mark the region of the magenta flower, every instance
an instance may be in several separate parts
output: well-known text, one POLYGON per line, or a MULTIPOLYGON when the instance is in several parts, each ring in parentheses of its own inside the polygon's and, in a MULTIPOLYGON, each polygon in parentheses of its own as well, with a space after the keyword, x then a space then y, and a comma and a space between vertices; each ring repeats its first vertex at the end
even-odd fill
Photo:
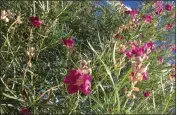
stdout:
POLYGON ((171 11, 172 9, 172 5, 171 4, 167 4, 166 3, 165 8, 167 11, 171 11))
POLYGON ((38 17, 32 16, 30 17, 29 18, 30 23, 31 22, 34 27, 38 27, 42 24, 42 20, 41 22, 38 17))
POLYGON ((171 30, 172 26, 172 24, 168 23, 166 27, 166 28, 168 31, 171 30))
POLYGON ((126 15, 127 14, 130 14, 133 19, 135 19, 137 14, 139 13, 138 10, 133 9, 131 10, 125 10, 126 15))
POLYGON ((160 56, 157 57, 158 61, 158 64, 162 64, 163 62, 163 58, 160 56))
POLYGON ((74 40, 70 37, 68 39, 62 38, 62 41, 63 45, 69 48, 72 48, 74 44, 74 40))
POLYGON ((147 43, 148 48, 152 51, 154 48, 154 42, 151 41, 147 43))
POLYGON ((133 19, 136 18, 136 17, 138 14, 139 13, 138 10, 132 9, 130 12, 130 14, 133 19))
POLYGON ((162 1, 157 1, 155 4, 155 11, 156 9, 155 13, 159 15, 159 13, 160 15, 163 9, 162 3, 163 5, 162 1))
POLYGON ((154 48, 154 44, 151 40, 151 42, 144 43, 141 47, 137 46, 135 42, 133 42, 130 44, 132 48, 131 50, 127 50, 123 52, 128 58, 131 58, 133 56, 144 56, 144 54, 148 54, 151 53, 151 52, 154 48))
POLYGON ((149 97, 150 96, 150 92, 148 91, 143 91, 144 98, 145 97, 149 97))
POLYGON ((69 94, 73 94, 79 91, 83 93, 85 95, 86 95, 90 94, 91 90, 91 81, 92 77, 90 75, 86 74, 84 74, 81 70, 77 69, 79 70, 71 69, 73 70, 70 70, 68 75, 66 75, 64 79, 64 83, 68 85, 67 90, 69 94))
POLYGON ((152 23, 152 19, 153 21, 152 16, 148 15, 144 15, 143 17, 146 23, 152 23))
POLYGON ((124 51, 126 52, 122 52, 129 58, 133 57, 132 56, 132 52, 128 50, 124 51))
POLYGON ((145 72, 141 75, 143 75, 143 80, 147 80, 148 79, 147 72, 145 72))
POLYGON ((28 108, 24 108, 20 110, 20 114, 29 115, 31 114, 29 109, 28 108))
POLYGON ((162 1, 158 1, 155 3, 155 7, 162 7, 163 2, 162 1))
POLYGON ((155 12, 157 15, 161 14, 161 13, 163 9, 160 7, 158 9, 157 7, 155 12))

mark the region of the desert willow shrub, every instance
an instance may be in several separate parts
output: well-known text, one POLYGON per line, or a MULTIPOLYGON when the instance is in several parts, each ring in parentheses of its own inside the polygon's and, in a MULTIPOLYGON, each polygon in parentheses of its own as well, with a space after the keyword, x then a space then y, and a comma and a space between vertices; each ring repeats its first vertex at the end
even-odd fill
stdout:
POLYGON ((175 80, 175 65, 168 64, 168 60, 174 59, 175 43, 174 35, 175 25, 175 5, 171 2, 156 1, 144 2, 139 9, 132 9, 127 7, 119 2, 106 2, 108 5, 101 5, 100 2, 88 1, 79 2, 67 1, 3 1, 0 6, 1 10, 0 53, 0 99, 1 101, 0 106, 1 114, 7 113, 35 114, 55 113, 60 114, 102 114, 106 113, 119 114, 124 114, 128 113, 137 114, 143 114, 147 113, 152 114, 158 113, 160 114, 165 113, 175 106, 175 88, 174 84, 175 80))

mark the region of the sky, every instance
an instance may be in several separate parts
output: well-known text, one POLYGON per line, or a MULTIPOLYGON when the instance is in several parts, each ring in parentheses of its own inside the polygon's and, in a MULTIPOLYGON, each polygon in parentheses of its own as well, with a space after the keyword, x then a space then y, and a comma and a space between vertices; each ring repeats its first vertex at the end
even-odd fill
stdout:
POLYGON ((142 2, 140 1, 135 1, 137 0, 131 1, 132 0, 128 1, 130 0, 123 1, 125 0, 122 0, 123 4, 124 4, 134 9, 137 9, 139 4, 142 2))

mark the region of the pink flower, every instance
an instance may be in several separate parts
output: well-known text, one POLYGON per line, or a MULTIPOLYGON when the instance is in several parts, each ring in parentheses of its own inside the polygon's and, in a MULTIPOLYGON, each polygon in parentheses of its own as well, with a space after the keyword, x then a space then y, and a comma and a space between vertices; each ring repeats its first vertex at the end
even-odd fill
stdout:
POLYGON ((86 95, 90 94, 91 90, 91 79, 92 79, 90 75, 86 74, 84 74, 81 70, 77 69, 79 70, 71 69, 73 70, 70 70, 68 75, 66 75, 64 79, 64 83, 68 85, 67 90, 69 94, 73 94, 79 91, 83 93, 85 95, 86 95))
POLYGON ((29 109, 28 108, 24 108, 20 110, 20 114, 29 115, 31 114, 29 109))
POLYGON ((150 92, 148 91, 143 91, 144 98, 145 97, 149 97, 150 96, 150 92))
POLYGON ((166 28, 168 31, 171 30, 172 26, 172 24, 168 23, 166 27, 166 28))
POLYGON ((162 64, 163 62, 163 58, 160 56, 157 57, 158 61, 158 64, 162 64))
POLYGON ((147 43, 148 48, 150 48, 151 52, 154 48, 154 42, 151 41, 147 43))
POLYGON ((62 41, 63 45, 64 45, 69 48, 72 48, 74 44, 74 40, 70 37, 68 39, 62 38, 62 41))
POLYGON ((162 3, 163 5, 162 1, 158 1, 155 3, 155 7, 162 7, 162 3))
POLYGON ((136 18, 136 17, 138 14, 139 13, 138 10, 132 9, 130 12, 130 14, 133 19, 136 18))
POLYGON ((157 1, 155 4, 155 11, 156 9, 155 13, 159 15, 162 11, 163 9, 162 3, 163 5, 162 1, 157 1))
POLYGON ((172 5, 171 4, 167 4, 166 3, 165 8, 167 11, 171 11, 172 9, 172 5))
POLYGON ((132 52, 127 50, 127 51, 124 52, 125 55, 129 58, 133 57, 132 56, 132 52))
POLYGON ((135 16, 139 13, 138 10, 133 9, 131 10, 125 10, 126 15, 127 14, 130 14, 133 19, 137 17, 135 16))
POLYGON ((147 80, 148 79, 147 72, 145 72, 141 75, 143 75, 143 80, 147 80))
POLYGON ((158 8, 157 8, 155 12, 157 15, 161 14, 161 13, 163 9, 160 7, 158 8))
POLYGON ((146 23, 152 23, 152 16, 148 15, 144 15, 143 18, 144 18, 146 23))
POLYGON ((31 21, 32 25, 35 27, 39 27, 42 23, 39 19, 38 17, 31 16, 30 18, 29 16, 29 21, 31 21))

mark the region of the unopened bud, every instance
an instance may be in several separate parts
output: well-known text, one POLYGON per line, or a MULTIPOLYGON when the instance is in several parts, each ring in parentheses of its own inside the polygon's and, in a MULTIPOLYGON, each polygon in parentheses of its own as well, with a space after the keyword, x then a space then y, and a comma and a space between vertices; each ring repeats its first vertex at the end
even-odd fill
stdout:
POLYGON ((133 94, 132 97, 134 99, 137 97, 133 94))
POLYGON ((5 22, 9 22, 9 19, 7 18, 4 19, 5 22))
POLYGON ((86 66, 87 64, 86 60, 83 60, 81 64, 82 64, 82 67, 86 66))
POLYGON ((137 92, 139 92, 139 88, 138 87, 134 87, 134 89, 133 90, 137 92))
POLYGON ((30 50, 32 52, 34 52, 34 47, 31 47, 30 50))
POLYGON ((141 82, 143 79, 143 78, 142 74, 138 73, 137 76, 137 81, 141 82))

